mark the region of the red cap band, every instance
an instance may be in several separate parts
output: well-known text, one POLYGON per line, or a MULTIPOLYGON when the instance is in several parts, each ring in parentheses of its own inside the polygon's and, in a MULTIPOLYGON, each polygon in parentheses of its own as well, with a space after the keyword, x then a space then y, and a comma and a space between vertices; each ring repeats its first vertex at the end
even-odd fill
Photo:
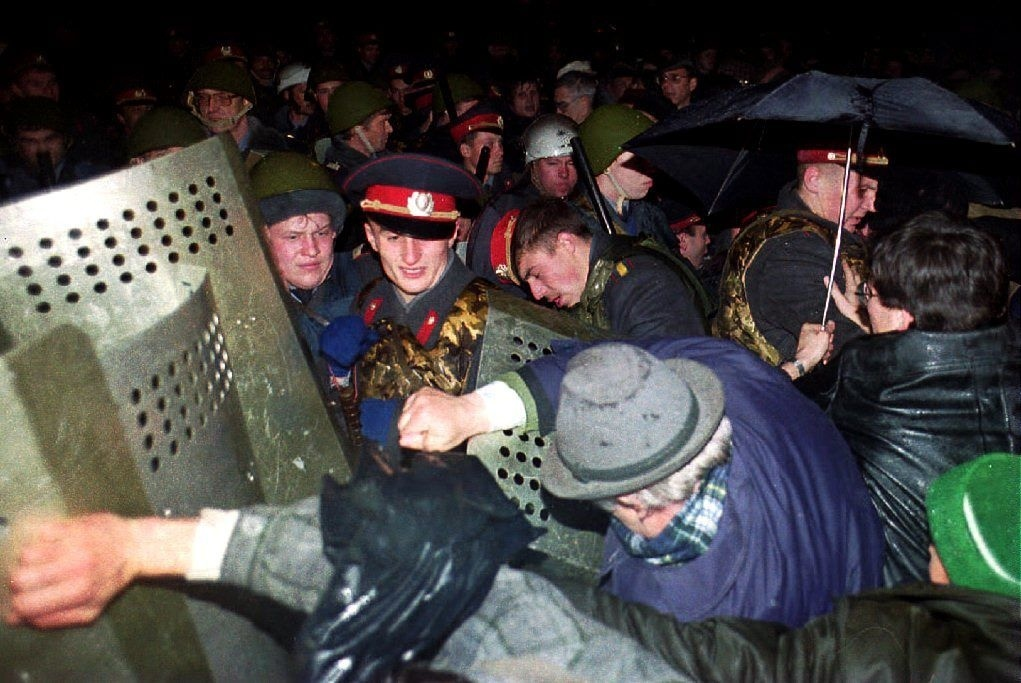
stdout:
POLYGON ((366 211, 411 218, 428 221, 445 222, 456 220, 459 216, 453 196, 434 192, 422 191, 410 188, 384 185, 372 185, 366 189, 365 197, 360 203, 361 208, 366 211))
POLYGON ((120 105, 128 103, 157 103, 157 97, 147 89, 142 87, 136 88, 129 88, 119 92, 115 97, 115 104, 120 105))
POLYGON ((683 231, 688 227, 693 225, 702 223, 703 221, 702 217, 697 214, 692 214, 687 217, 676 221, 669 224, 671 231, 676 234, 683 231))
POLYGON ((502 116, 495 113, 483 113, 472 117, 451 127, 451 135, 456 143, 460 143, 469 133, 479 131, 486 131, 502 133, 504 124, 502 116))
POLYGON ((512 209, 503 216, 494 228, 490 245, 490 262, 497 276, 505 281, 520 285, 521 284, 515 275, 514 270, 510 263, 511 243, 520 209, 512 209))
MULTIPOLYGON (((829 149, 803 149, 797 151, 797 161, 799 164, 804 163, 833 163, 844 164, 847 160, 847 150, 829 149)), ((864 165, 889 165, 889 159, 881 154, 865 154, 864 161, 864 165)), ((852 164, 858 164, 857 154, 852 152, 852 164)))

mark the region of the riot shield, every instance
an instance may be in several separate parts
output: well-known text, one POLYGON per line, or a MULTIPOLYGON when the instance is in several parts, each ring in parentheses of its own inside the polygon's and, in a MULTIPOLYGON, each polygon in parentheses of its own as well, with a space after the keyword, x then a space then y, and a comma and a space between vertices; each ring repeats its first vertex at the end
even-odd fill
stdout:
MULTIPOLYGON (((202 507, 231 508, 255 502, 286 502, 317 492, 324 473, 346 481, 352 470, 351 447, 330 414, 258 233, 262 221, 234 140, 224 134, 153 161, 0 207, 2 262, 0 272, 0 391, 5 427, 0 449, 0 516, 9 519, 43 510, 77 513, 102 509, 130 515, 193 515, 202 507)), ((281 680, 286 677, 285 629, 273 630, 291 616, 244 595, 218 589, 215 600, 199 596, 200 585, 173 591, 140 586, 128 589, 93 627, 53 632, 0 628, 0 677, 4 680, 281 680)))

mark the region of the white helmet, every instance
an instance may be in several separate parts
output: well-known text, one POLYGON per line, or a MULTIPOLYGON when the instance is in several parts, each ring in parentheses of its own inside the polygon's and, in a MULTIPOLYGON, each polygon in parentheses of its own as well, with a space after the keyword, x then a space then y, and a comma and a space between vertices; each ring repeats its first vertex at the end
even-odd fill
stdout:
POLYGON ((564 115, 557 113, 551 113, 540 116, 527 127, 523 135, 523 142, 525 153, 524 160, 526 164, 539 159, 568 156, 572 153, 571 140, 578 136, 578 127, 574 120, 564 115))
POLYGON ((291 63, 282 68, 279 73, 279 77, 277 87, 278 93, 283 91, 293 86, 306 83, 310 72, 310 67, 301 63, 291 63))

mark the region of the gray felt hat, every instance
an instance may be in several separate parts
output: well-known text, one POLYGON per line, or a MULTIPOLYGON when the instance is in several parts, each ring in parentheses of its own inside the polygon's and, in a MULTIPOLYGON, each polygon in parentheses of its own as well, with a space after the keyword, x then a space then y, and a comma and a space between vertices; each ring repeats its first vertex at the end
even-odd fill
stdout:
POLYGON ((724 399, 722 383, 707 366, 685 359, 660 360, 643 349, 621 342, 606 342, 587 349, 570 360, 562 384, 553 443, 543 463, 542 484, 557 497, 572 499, 594 499, 611 497, 637 491, 663 479, 683 467, 698 454, 713 435, 723 417, 724 399))

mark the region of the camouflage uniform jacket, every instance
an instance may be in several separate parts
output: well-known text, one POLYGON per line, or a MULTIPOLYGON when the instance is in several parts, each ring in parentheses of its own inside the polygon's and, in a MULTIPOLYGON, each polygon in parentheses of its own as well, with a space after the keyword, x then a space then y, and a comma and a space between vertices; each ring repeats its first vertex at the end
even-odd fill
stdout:
MULTIPOLYGON (((830 274, 837 227, 802 208, 777 209, 758 217, 736 237, 728 252, 720 287, 720 305, 713 322, 713 335, 737 342, 773 365, 794 356, 801 327, 804 322, 821 322, 826 299, 826 288, 822 279, 830 274)), ((862 330, 831 305, 827 317, 835 321, 834 354, 847 341, 862 334, 862 330)), ((845 232, 842 239, 842 253, 859 272, 864 276, 864 245, 856 235, 845 232)), ((844 288, 843 270, 838 265, 835 275, 836 287, 844 288)))
POLYGON ((441 278, 432 288, 405 304, 390 281, 382 277, 368 284, 357 297, 356 306, 365 321, 379 333, 381 338, 361 359, 355 369, 355 383, 360 397, 388 399, 405 398, 418 389, 428 385, 458 395, 473 388, 479 362, 477 351, 480 346, 488 312, 488 292, 493 286, 468 269, 451 251, 447 269, 441 278))

